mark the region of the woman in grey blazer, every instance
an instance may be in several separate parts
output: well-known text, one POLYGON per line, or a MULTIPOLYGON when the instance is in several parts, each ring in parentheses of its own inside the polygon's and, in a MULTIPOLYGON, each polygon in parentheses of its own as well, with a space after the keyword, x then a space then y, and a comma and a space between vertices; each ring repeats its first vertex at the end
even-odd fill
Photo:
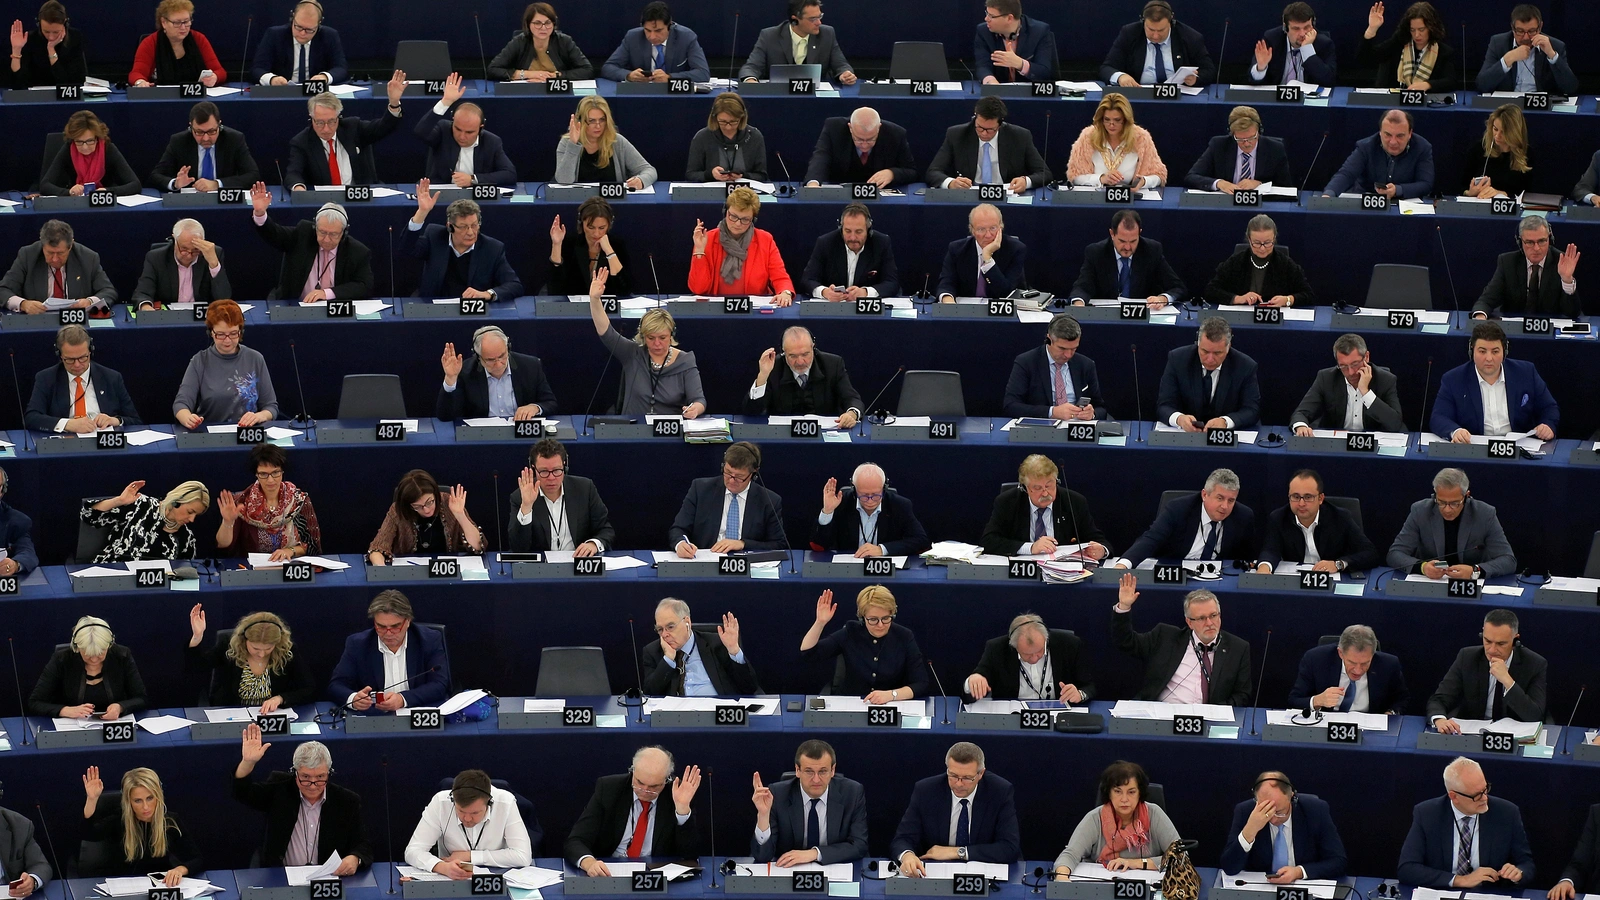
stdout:
POLYGON ((613 182, 625 182, 630 190, 641 190, 657 181, 657 172, 630 142, 617 132, 609 104, 599 96, 583 96, 569 122, 569 133, 558 140, 555 182, 559 184, 613 182))
POLYGON ((489 75, 493 80, 542 82, 554 77, 582 80, 594 78, 594 67, 570 36, 557 30, 559 20, 553 7, 546 2, 533 2, 525 10, 522 17, 522 27, 493 59, 488 68, 489 75))
POLYGON ((733 182, 743 179, 768 180, 766 150, 762 133, 748 122, 748 111, 742 98, 735 92, 724 92, 715 99, 705 127, 694 136, 689 149, 685 182, 733 182))
POLYGON ((1165 850, 1180 837, 1174 825, 1161 807, 1147 801, 1149 782, 1147 774, 1138 764, 1119 760, 1107 767, 1100 776, 1098 793, 1101 803, 1085 815, 1074 829, 1067 845, 1054 862, 1054 878, 1065 881, 1080 863, 1096 862, 1113 871, 1132 869, 1159 870, 1165 850))
POLYGON ((622 364, 621 393, 617 412, 629 416, 680 413, 686 419, 696 418, 706 411, 706 402, 694 353, 677 348, 675 321, 665 308, 650 309, 642 317, 636 334, 631 340, 620 336, 612 326, 601 300, 609 274, 606 268, 595 271, 589 292, 591 315, 598 335, 607 349, 622 364))

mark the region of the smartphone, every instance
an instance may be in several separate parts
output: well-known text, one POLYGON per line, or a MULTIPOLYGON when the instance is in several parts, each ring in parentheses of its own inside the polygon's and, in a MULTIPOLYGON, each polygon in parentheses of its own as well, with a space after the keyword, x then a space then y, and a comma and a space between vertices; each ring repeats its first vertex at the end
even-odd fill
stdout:
POLYGON ((375 704, 382 704, 386 698, 386 694, 382 691, 378 691, 373 693, 372 697, 375 704))
POLYGON ((1578 322, 1571 325, 1560 328, 1560 334, 1577 335, 1587 335, 1592 334, 1592 325, 1588 322, 1578 322))

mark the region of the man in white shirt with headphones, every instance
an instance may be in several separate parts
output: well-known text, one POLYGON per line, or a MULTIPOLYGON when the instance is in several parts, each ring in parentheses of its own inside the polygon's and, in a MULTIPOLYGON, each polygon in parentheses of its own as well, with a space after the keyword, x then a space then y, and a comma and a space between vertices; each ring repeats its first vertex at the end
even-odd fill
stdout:
POLYGON ((405 850, 405 862, 414 867, 444 875, 453 881, 471 878, 475 866, 520 867, 532 864, 532 841, 520 814, 515 796, 510 791, 492 786, 487 772, 470 768, 457 775, 450 790, 440 791, 430 800, 405 850))

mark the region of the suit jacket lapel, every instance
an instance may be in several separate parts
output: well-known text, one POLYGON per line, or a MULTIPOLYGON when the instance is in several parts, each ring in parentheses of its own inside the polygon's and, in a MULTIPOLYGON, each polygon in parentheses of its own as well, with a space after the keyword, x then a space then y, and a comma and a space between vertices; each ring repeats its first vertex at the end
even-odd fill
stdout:
MULTIPOLYGON (((1342 428, 1348 414, 1348 393, 1345 388, 1345 383, 1338 369, 1334 369, 1331 387, 1327 397, 1327 401, 1330 423, 1333 428, 1342 428)), ((1364 426, 1371 428, 1371 423, 1366 421, 1364 416, 1363 422, 1364 426)))

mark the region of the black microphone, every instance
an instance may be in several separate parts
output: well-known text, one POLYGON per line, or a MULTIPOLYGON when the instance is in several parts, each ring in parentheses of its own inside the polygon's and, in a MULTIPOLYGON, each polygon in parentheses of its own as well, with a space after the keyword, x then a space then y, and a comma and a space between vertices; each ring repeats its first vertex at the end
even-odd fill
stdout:
POLYGON ((1215 81, 1222 82, 1222 68, 1224 63, 1225 57, 1224 53, 1228 31, 1231 24, 1231 18, 1225 18, 1224 23, 1224 29, 1219 44, 1218 52, 1216 56, 1216 61, 1217 71, 1215 77, 1215 81))
POLYGON ((1260 675, 1257 685, 1256 695, 1252 702, 1251 717, 1251 736, 1256 735, 1256 714, 1262 688, 1264 684, 1265 664, 1270 646, 1272 630, 1270 626, 1266 631, 1266 636, 1262 651, 1260 675))
POLYGON ((940 693, 940 706, 943 711, 942 716, 941 724, 947 726, 951 723, 948 718, 948 705, 949 697, 942 685, 942 681, 940 680, 935 667, 931 659, 925 659, 926 664, 933 676, 940 693))
POLYGON ((394 228, 390 226, 387 233, 388 243, 388 263, 390 287, 389 295, 392 301, 393 314, 399 315, 401 303, 397 295, 394 268, 394 255, 393 246, 394 228))
POLYGON ((1133 378, 1135 389, 1136 412, 1135 427, 1135 443, 1143 443, 1142 428, 1143 424, 1142 407, 1142 400, 1139 383, 1137 360, 1137 344, 1130 344, 1130 351, 1133 360, 1132 364, 1133 378))
POLYGON ((1436 235, 1441 248, 1441 253, 1450 285, 1454 313, 1458 315, 1461 311, 1452 272, 1448 257, 1445 244, 1442 237, 1442 227, 1436 224, 1436 235))
POLYGON ((659 301, 664 302, 665 298, 664 292, 662 292, 653 256, 653 252, 647 253, 653 281, 656 291, 655 298, 659 301))
POLYGON ((797 193, 799 186, 793 179, 780 152, 773 151, 783 169, 787 183, 779 186, 779 196, 791 196, 797 193))
POLYGON ((865 436, 865 427, 867 418, 873 414, 872 409, 888 389, 905 371, 905 365, 901 364, 872 401, 868 403, 863 411, 863 416, 860 425, 859 436, 865 436))
POLYGON ((502 554, 505 548, 498 502, 500 491, 498 476, 498 470, 492 470, 492 476, 494 484, 495 512, 497 547, 500 566, 500 575, 505 576, 505 561, 502 554))
POLYGON ((785 550, 785 556, 790 560, 790 574, 796 574, 795 562, 791 545, 787 536, 787 531, 783 524, 782 520, 770 498, 766 496, 767 491, 758 466, 754 473, 755 479, 762 489, 762 496, 768 508, 768 512, 776 518, 780 534, 783 539, 785 550))
POLYGON ((487 65, 487 60, 481 33, 481 27, 479 21, 479 13, 476 11, 473 12, 474 25, 480 50, 480 61, 486 88, 490 78, 487 65))
POLYGON ((20 380, 17 373, 14 350, 8 350, 8 355, 13 376, 13 383, 19 411, 22 422, 22 433, 25 453, 30 449, 28 429, 26 421, 26 410, 23 404, 20 389, 20 380))
MULTIPOLYGON (((327 714, 329 724, 335 722, 353 709, 353 698, 347 698, 343 702, 336 706, 326 713, 318 713, 314 719, 318 724, 322 724, 322 716, 327 714)), ((437 665, 412 673, 397 681, 373 692, 373 694, 387 692, 393 688, 423 676, 437 672, 440 667, 437 665)))
POLYGON ((23 720, 24 732, 22 744, 26 746, 30 743, 29 736, 31 725, 27 708, 23 698, 23 693, 17 666, 13 638, 8 636, 8 643, 19 704, 19 710, 23 720))
POLYGON ((630 690, 638 701, 638 710, 637 723, 642 724, 642 717, 644 702, 644 695, 642 685, 642 670, 640 664, 640 652, 637 641, 633 618, 629 616, 628 621, 633 660, 635 665, 637 687, 630 690))
POLYGON ((1064 495, 1063 499, 1069 511, 1073 529, 1073 541, 1082 544, 1081 535, 1075 513, 1075 508, 1071 498, 1071 492, 1064 475, 1066 469, 1064 461, 1057 461, 1059 475, 1064 495))
MULTIPOLYGON (((961 66, 968 76, 968 82, 972 85, 971 92, 976 93, 979 89, 978 80, 971 69, 965 64, 964 60, 957 58, 957 63, 961 66)), ((968 90, 964 89, 963 94, 968 93, 968 90)))
POLYGON ((279 160, 274 159, 274 164, 277 171, 279 185, 284 186, 286 190, 287 188, 279 160))
POLYGON ((42 805, 36 800, 35 806, 39 815, 39 819, 43 833, 50 850, 53 863, 55 867, 55 874, 64 886, 68 900, 76 900, 65 871, 61 866, 58 855, 48 828, 46 818, 42 810, 42 805))
POLYGON ((309 426, 314 425, 314 421, 310 416, 305 400, 295 345, 295 341, 291 339, 289 343, 294 370, 297 389, 302 408, 300 414, 290 420, 295 424, 309 426))
MULTIPOLYGON (((389 773, 389 762, 386 754, 381 759, 380 764, 382 776, 385 814, 385 832, 388 849, 388 855, 391 860, 396 860, 393 847, 393 833, 390 806, 389 773)), ((397 867, 391 863, 389 867, 390 873, 390 883, 387 893, 391 895, 396 894, 395 883, 395 871, 397 867)))
POLYGON ((1568 737, 1579 705, 1586 688, 1584 685, 1580 685, 1580 691, 1567 724, 1562 731, 1562 744, 1561 755, 1570 755, 1570 751, 1567 749, 1568 737))
POLYGON ((1430 355, 1427 359, 1427 367, 1422 391, 1423 395, 1421 417, 1419 421, 1419 426, 1417 448, 1420 452, 1422 444, 1422 435, 1430 431, 1427 415, 1427 407, 1431 385, 1431 370, 1433 363, 1433 359, 1430 355))
POLYGON ((612 355, 608 352, 600 375, 597 379, 596 387, 584 411, 584 423, 580 432, 580 436, 586 436, 594 404, 597 398, 612 360, 612 355))
POLYGON ((931 272, 925 274, 924 287, 913 294, 911 299, 915 301, 931 302, 935 299, 928 289, 928 285, 931 278, 931 272))
POLYGON ((717 881, 717 871, 715 849, 714 805, 713 772, 710 767, 706 767, 704 771, 707 794, 707 807, 708 815, 711 880, 709 887, 716 888, 720 887, 717 881))
POLYGON ((1047 180, 1046 184, 1039 187, 1044 187, 1048 186, 1054 182, 1053 175, 1053 170, 1050 165, 1048 155, 1051 125, 1051 111, 1047 109, 1045 112, 1046 123, 1044 133, 1044 139, 1042 157, 1046 167, 1047 171, 1051 172, 1051 178, 1047 180))
POLYGON ((253 25, 253 14, 247 17, 247 28, 244 43, 242 50, 241 61, 239 71, 242 83, 249 87, 250 83, 247 65, 249 54, 249 40, 253 25))
POLYGON ((1315 165, 1326 142, 1329 132, 1325 130, 1316 152, 1314 154, 1310 164, 1304 174, 1300 186, 1302 190, 1310 190, 1308 186, 1315 165))
MULTIPOLYGON (((1463 54, 1461 61, 1462 65, 1461 84, 1464 89, 1469 85, 1467 65, 1465 54, 1463 54)), ((1463 49, 1466 48, 1467 32, 1465 20, 1461 24, 1462 43, 1460 45, 1463 49)))
POLYGON ((737 33, 740 17, 740 11, 736 9, 730 45, 730 61, 729 80, 731 84, 737 84, 738 63, 736 55, 737 37, 737 33))

